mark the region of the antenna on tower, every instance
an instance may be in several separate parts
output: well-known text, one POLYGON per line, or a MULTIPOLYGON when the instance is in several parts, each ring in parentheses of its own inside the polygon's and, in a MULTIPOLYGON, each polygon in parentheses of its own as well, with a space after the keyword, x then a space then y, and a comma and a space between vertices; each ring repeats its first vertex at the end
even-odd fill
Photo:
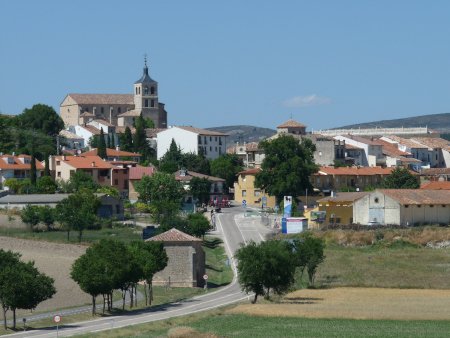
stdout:
POLYGON ((147 66, 147 53, 145 53, 144 56, 144 62, 146 68, 147 66))

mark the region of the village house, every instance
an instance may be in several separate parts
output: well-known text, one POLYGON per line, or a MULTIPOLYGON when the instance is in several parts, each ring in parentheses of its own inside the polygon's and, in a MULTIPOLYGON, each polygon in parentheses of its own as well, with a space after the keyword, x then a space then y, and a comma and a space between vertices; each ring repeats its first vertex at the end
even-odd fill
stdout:
POLYGON ((263 149, 259 147, 259 142, 250 142, 248 143, 244 142, 243 144, 237 143, 235 145, 231 146, 227 149, 227 154, 235 154, 243 163, 244 167, 249 168, 259 168, 265 156, 263 149))
MULTIPOLYGON (((15 179, 24 179, 30 177, 31 167, 31 156, 22 154, 17 156, 13 153, 12 155, 0 153, 0 188, 3 187, 4 182, 8 179, 14 178, 15 179)), ((44 167, 42 163, 36 160, 36 173, 38 178, 43 175, 44 167)))
POLYGON ((354 223, 365 224, 377 224, 413 226, 431 224, 448 225, 450 222, 450 190, 403 189, 378 189, 356 200, 353 207, 354 213, 353 219, 354 223))
POLYGON ((354 223, 353 219, 354 211, 354 202, 358 199, 370 193, 368 192, 339 192, 327 197, 318 200, 318 211, 323 212, 325 216, 323 222, 325 224, 350 224, 354 223))
POLYGON ((331 191, 336 191, 335 192, 348 189, 352 189, 356 191, 361 191, 368 187, 375 187, 380 186, 386 176, 390 175, 393 169, 394 168, 370 167, 320 167, 319 171, 310 177, 310 181, 314 188, 325 194, 331 193, 331 191))
POLYGON ((360 148, 364 150, 364 155, 361 165, 364 166, 383 166, 386 164, 386 160, 382 150, 382 145, 379 144, 371 139, 359 136, 353 135, 338 135, 333 138, 337 140, 345 141, 345 144, 351 145, 360 148))
POLYGON ((136 190, 136 184, 138 184, 144 176, 152 176, 156 171, 155 167, 151 166, 149 167, 145 167, 137 165, 138 166, 129 168, 129 201, 133 203, 139 200, 139 195, 137 191, 136 190))
POLYGON ((205 281, 203 278, 206 270, 205 255, 202 245, 202 240, 184 233, 174 228, 146 240, 149 241, 158 241, 163 242, 168 258, 168 264, 165 269, 155 274, 153 278, 153 285, 173 287, 203 287, 205 281))
POLYGON ((258 168, 254 168, 239 172, 237 176, 237 182, 234 183, 234 199, 237 203, 242 204, 245 202, 246 205, 260 208, 265 207, 270 208, 274 208, 276 204, 275 196, 268 195, 265 191, 260 189, 255 186, 255 177, 257 173, 262 169, 258 168))
POLYGON ((161 159, 169 149, 173 139, 183 154, 184 153, 202 154, 207 158, 212 160, 217 158, 221 155, 226 154, 227 144, 227 135, 219 132, 187 126, 174 126, 162 131, 157 134, 157 160, 161 159))

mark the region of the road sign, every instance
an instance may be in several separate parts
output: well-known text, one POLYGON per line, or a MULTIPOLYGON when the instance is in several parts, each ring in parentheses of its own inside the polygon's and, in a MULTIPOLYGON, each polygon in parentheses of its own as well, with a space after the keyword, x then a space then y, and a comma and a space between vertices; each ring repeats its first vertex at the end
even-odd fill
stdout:
POLYGON ((242 205, 245 209, 247 203, 245 199, 242 201, 242 205))
POLYGON ((206 280, 208 279, 208 275, 206 273, 204 276, 203 274, 203 279, 206 280))
POLYGON ((53 319, 55 323, 59 323, 61 320, 61 316, 57 315, 56 314, 53 318, 53 319))
POLYGON ((267 198, 268 197, 264 196, 262 198, 262 206, 265 207, 267 206, 267 198))

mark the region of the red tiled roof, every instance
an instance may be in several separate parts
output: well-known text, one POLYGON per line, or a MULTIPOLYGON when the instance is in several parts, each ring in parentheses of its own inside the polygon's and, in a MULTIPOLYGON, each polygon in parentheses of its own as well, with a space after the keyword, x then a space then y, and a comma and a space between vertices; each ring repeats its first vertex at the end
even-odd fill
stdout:
POLYGON ((374 142, 380 144, 383 148, 383 153, 386 155, 394 157, 411 155, 410 153, 399 150, 397 145, 381 139, 376 139, 378 140, 374 140, 374 142))
POLYGON ((336 167, 338 168, 330 167, 320 167, 319 172, 313 175, 356 175, 360 176, 383 175, 389 175, 394 168, 371 167, 336 167))
POLYGON ((136 166, 137 167, 133 167, 129 168, 129 180, 138 180, 142 179, 143 176, 152 176, 155 172, 156 171, 154 167, 150 167, 136 166))
POLYGON ((429 169, 424 169, 421 174, 425 176, 445 175, 450 175, 450 168, 431 168, 429 169))
POLYGON ((172 229, 148 239, 146 240, 149 241, 153 241, 172 242, 197 242, 202 241, 201 239, 191 236, 174 228, 172 228, 172 229))
POLYGON ((428 205, 435 204, 450 205, 450 190, 437 190, 415 189, 380 189, 379 191, 397 201, 403 205, 428 205))
POLYGON ((66 163, 74 168, 79 169, 90 169, 94 168, 99 169, 110 169, 115 167, 98 156, 55 156, 55 160, 60 161, 66 163))
POLYGON ((276 127, 279 128, 290 128, 301 127, 305 128, 307 126, 303 124, 291 119, 289 119, 289 120, 283 123, 276 127))
MULTIPOLYGON (((138 153, 129 152, 125 151, 117 150, 112 148, 108 148, 106 149, 107 153, 107 157, 141 157, 142 155, 138 153)), ((95 148, 91 150, 83 153, 81 154, 84 156, 95 156, 98 154, 98 150, 99 149, 95 148)))
POLYGON ((239 172, 238 175, 255 175, 261 171, 261 169, 259 168, 251 168, 253 169, 249 169, 239 172))
POLYGON ((345 144, 345 149, 356 150, 363 150, 363 148, 359 147, 346 143, 345 144))
POLYGON ((100 130, 94 127, 95 126, 87 125, 82 125, 84 126, 79 126, 87 130, 93 134, 94 135, 100 135, 100 130))
POLYGON ((78 104, 111 104, 130 105, 134 105, 134 96, 131 94, 77 94, 71 93, 73 94, 67 94, 78 104))
POLYGON ((399 143, 399 144, 407 147, 413 149, 428 149, 428 147, 412 139, 403 138, 395 135, 390 135, 385 137, 392 140, 395 142, 399 143))
MULTIPOLYGON (((31 168, 31 163, 26 164, 21 161, 20 162, 20 158, 24 158, 31 159, 31 155, 23 155, 23 154, 16 156, 9 155, 5 154, 5 155, 0 156, 0 169, 7 170, 30 170, 31 168), (8 158, 12 158, 13 162, 12 164, 8 163, 8 158)), ((35 161, 37 170, 44 170, 44 167, 42 163, 36 160, 35 161)))
POLYGON ((181 171, 177 171, 175 174, 175 179, 179 181, 190 181, 193 177, 204 178, 208 180, 209 181, 218 182, 222 181, 224 183, 225 179, 220 178, 203 174, 195 172, 190 171, 186 171, 184 176, 181 171))
POLYGON ((421 185, 420 189, 433 190, 450 190, 450 181, 431 181, 421 185))

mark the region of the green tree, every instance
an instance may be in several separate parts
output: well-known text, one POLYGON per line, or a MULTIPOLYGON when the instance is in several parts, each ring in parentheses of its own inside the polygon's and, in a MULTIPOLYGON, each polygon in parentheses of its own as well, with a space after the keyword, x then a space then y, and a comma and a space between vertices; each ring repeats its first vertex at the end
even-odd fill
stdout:
POLYGON ((47 176, 43 176, 37 180, 37 190, 39 193, 48 194, 52 194, 56 193, 57 185, 52 178, 53 177, 47 176))
POLYGON ((153 298, 152 282, 154 274, 162 270, 167 266, 168 258, 162 242, 152 241, 142 242, 144 241, 134 241, 130 243, 130 250, 134 258, 138 263, 142 270, 142 278, 145 282, 144 286, 146 302, 146 306, 151 305, 153 298))
POLYGON ((154 220, 159 223, 164 219, 172 217, 178 213, 180 208, 182 199, 185 193, 181 183, 175 179, 173 175, 157 172, 151 176, 144 176, 139 183, 137 183, 135 188, 139 195, 139 200, 150 205, 150 206, 154 220))
POLYGON ((234 186, 234 181, 235 183, 237 173, 243 170, 243 164, 241 160, 234 154, 225 154, 211 161, 211 175, 225 179, 226 187, 230 188, 234 186))
POLYGON ((122 150, 131 152, 132 150, 133 152, 133 140, 131 130, 128 126, 125 128, 125 132, 122 134, 120 134, 120 146, 122 150))
POLYGON ((298 238, 293 241, 293 249, 295 260, 295 264, 300 270, 302 277, 305 269, 307 270, 308 276, 309 285, 313 287, 316 272, 319 265, 324 261, 325 257, 324 253, 325 243, 323 239, 315 237, 309 232, 305 232, 298 238))
POLYGON ((285 241, 270 240, 257 244, 252 241, 238 250, 235 256, 238 262, 237 266, 239 282, 243 290, 247 292, 253 292, 255 295, 252 303, 256 303, 258 295, 269 299, 271 292, 281 295, 288 291, 294 280, 295 267, 290 246, 285 241))
POLYGON ((73 174, 72 174, 69 180, 65 185, 62 181, 58 182, 60 186, 61 190, 67 193, 70 193, 78 191, 82 189, 87 189, 92 191, 96 191, 100 186, 93 180, 92 176, 88 174, 83 171, 77 171, 73 174))
POLYGON ((207 218, 201 213, 193 213, 188 215, 187 219, 188 223, 189 231, 188 233, 196 237, 203 237, 210 228, 210 224, 207 218))
MULTIPOLYGON (((13 329, 16 329, 16 309, 24 309, 31 310, 35 308, 39 303, 52 297, 56 292, 53 279, 38 271, 33 262, 23 262, 19 260, 20 255, 0 249, 1 264, 0 275, 0 298, 5 316, 8 309, 12 310, 13 314, 13 329), (2 261, 5 259, 6 263, 2 261)), ((4 322, 6 328, 6 318, 4 322)))
POLYGON ((383 183, 383 187, 387 189, 417 189, 420 187, 419 180, 419 175, 415 175, 410 172, 407 168, 402 168, 398 167, 393 169, 390 175, 385 178, 383 183))
POLYGON ((28 205, 26 207, 22 209, 21 214, 21 216, 22 222, 30 226, 31 231, 35 225, 36 226, 39 223, 40 219, 40 215, 39 208, 38 206, 28 205))
POLYGON ((120 194, 118 189, 114 187, 106 186, 101 186, 95 191, 98 193, 103 193, 107 195, 112 196, 116 198, 120 198, 120 194))
POLYGON ((102 127, 100 130, 99 143, 98 141, 97 155, 103 159, 106 159, 107 155, 106 145, 104 132, 102 127))
POLYGON ((100 200, 95 196, 93 192, 87 189, 81 189, 67 198, 58 203, 56 207, 55 216, 58 221, 63 224, 67 231, 67 240, 70 241, 70 230, 78 231, 78 241, 81 242, 83 229, 84 230, 90 227, 95 223, 97 210, 100 205, 100 200))
POLYGON ((39 131, 49 136, 55 137, 64 127, 64 123, 60 116, 56 112, 53 108, 47 105, 43 104, 35 104, 30 108, 25 109, 22 114, 17 116, 17 124, 19 128, 39 131))
POLYGON ((190 192, 194 198, 198 200, 199 203, 206 203, 209 201, 211 189, 211 183, 208 179, 204 178, 194 177, 190 180, 189 184, 190 188, 190 192))
POLYGON ((3 185, 8 188, 15 193, 19 193, 21 186, 21 181, 15 178, 9 178, 4 181, 3 185))
POLYGON ((210 161, 203 154, 185 153, 187 154, 182 154, 181 159, 181 163, 180 167, 182 167, 188 170, 188 171, 192 171, 206 175, 210 175, 210 161))
POLYGON ((145 120, 141 114, 135 121, 135 133, 133 139, 133 148, 134 152, 142 154, 141 161, 144 162, 154 158, 155 157, 155 153, 153 148, 151 148, 147 141, 147 138, 145 128, 145 120))
POLYGON ((181 150, 176 143, 174 139, 172 139, 171 143, 168 150, 159 161, 159 171, 171 174, 175 172, 183 166, 182 161, 183 156, 181 150))
POLYGON ((110 136, 110 146, 108 147, 113 148, 115 148, 116 147, 115 142, 115 134, 112 133, 110 136))
POLYGON ((261 165, 261 171, 256 175, 255 184, 259 188, 264 189, 267 193, 276 197, 277 203, 280 203, 284 195, 296 197, 305 192, 306 189, 312 192, 312 188, 309 177, 319 169, 315 164, 313 155, 315 150, 315 146, 310 139, 304 138, 300 141, 289 135, 287 136, 283 135, 273 140, 267 140, 260 143, 260 147, 264 150, 265 157, 261 165))

